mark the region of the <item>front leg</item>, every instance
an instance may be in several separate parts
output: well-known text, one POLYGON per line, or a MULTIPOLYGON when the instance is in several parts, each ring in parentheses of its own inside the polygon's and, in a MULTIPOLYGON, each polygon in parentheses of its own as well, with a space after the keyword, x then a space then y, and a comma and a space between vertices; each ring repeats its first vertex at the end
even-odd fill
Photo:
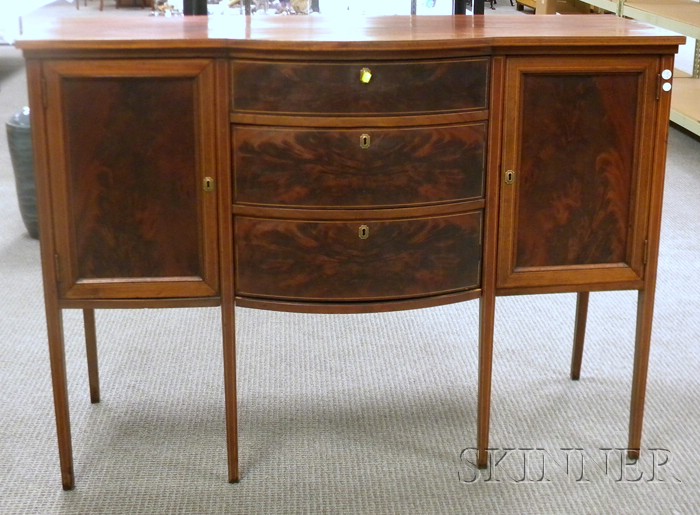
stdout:
POLYGON ((99 403, 100 399, 99 373, 98 364, 96 336, 96 329, 94 309, 83 309, 83 315, 86 345, 87 364, 89 381, 90 397, 92 403, 99 403))

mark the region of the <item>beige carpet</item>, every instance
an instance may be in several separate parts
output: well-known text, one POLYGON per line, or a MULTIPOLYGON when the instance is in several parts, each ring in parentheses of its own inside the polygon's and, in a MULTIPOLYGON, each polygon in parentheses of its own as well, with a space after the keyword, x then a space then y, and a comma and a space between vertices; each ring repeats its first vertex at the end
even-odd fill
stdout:
MULTIPOLYGON (((633 292, 592 294, 588 338, 581 381, 568 380, 575 295, 536 296, 498 299, 491 440, 497 460, 490 471, 476 473, 470 449, 475 441, 477 302, 423 310, 375 315, 335 316, 285 314, 238 309, 241 484, 226 483, 222 375, 218 309, 97 311, 103 401, 90 405, 80 312, 66 311, 67 358, 77 489, 67 493, 60 488, 37 243, 27 237, 19 217, 6 141, 0 141, 0 420, 0 514, 97 513, 645 513, 691 514, 699 512, 700 326, 698 322, 700 271, 700 142, 674 129, 671 134, 665 214, 642 458, 636 465, 622 459, 627 432, 636 296, 633 292)), ((0 47, 0 116, 4 120, 27 101, 21 59, 11 47, 0 47)))

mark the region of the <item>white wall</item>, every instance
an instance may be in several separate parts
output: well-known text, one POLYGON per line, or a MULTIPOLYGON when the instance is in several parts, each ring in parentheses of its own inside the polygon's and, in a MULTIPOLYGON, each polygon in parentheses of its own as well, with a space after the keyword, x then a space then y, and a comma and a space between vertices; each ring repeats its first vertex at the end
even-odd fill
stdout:
MULTIPOLYGON (((320 9, 323 14, 335 14, 348 13, 371 16, 396 15, 409 15, 411 12, 411 0, 320 0, 320 9)), ((417 14, 422 15, 451 15, 453 11, 453 0, 416 0, 417 4, 417 14)))
MULTIPOLYGON (((12 43, 20 33, 20 18, 25 15, 45 5, 52 3, 55 0, 0 0, 0 41, 8 43, 12 43)), ((72 2, 74 0, 67 0, 72 2)))

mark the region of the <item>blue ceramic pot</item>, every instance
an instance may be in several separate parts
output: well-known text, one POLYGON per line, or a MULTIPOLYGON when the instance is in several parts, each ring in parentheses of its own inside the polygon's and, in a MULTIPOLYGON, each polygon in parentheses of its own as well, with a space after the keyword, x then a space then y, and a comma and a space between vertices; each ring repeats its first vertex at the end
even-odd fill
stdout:
POLYGON ((6 123, 6 130, 10 154, 15 176, 16 188, 21 217, 28 232, 32 238, 38 238, 39 232, 34 167, 33 150, 30 120, 30 111, 28 107, 24 107, 21 111, 13 115, 6 123))

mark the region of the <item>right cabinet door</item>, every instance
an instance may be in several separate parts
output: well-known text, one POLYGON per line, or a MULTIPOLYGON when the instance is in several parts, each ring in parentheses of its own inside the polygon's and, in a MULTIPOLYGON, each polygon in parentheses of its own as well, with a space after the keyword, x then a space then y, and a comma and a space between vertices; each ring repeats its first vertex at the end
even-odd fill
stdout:
POLYGON ((595 56, 509 58, 506 71, 499 219, 498 287, 558 291, 604 288, 615 285, 632 287, 643 280, 650 184, 653 169, 659 80, 659 59, 644 56, 596 57, 595 56))

